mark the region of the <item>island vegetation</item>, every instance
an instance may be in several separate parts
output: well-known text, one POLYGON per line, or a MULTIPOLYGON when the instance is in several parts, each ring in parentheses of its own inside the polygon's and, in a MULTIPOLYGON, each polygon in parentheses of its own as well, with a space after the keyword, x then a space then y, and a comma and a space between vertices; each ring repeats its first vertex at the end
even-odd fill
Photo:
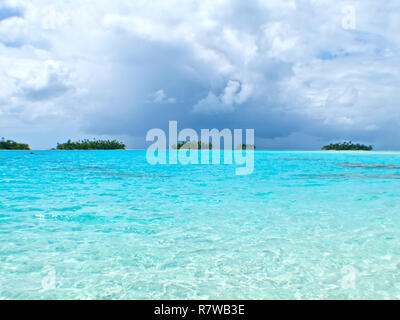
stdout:
POLYGON ((350 141, 348 142, 345 141, 340 143, 330 144, 322 147, 322 150, 326 150, 343 151, 370 151, 374 148, 370 145, 365 145, 357 143, 355 144, 350 141))
MULTIPOLYGON (((183 149, 202 150, 200 149, 211 150, 213 147, 212 143, 207 143, 199 141, 190 141, 186 142, 178 142, 177 144, 173 144, 171 148, 176 150, 183 149)), ((255 145, 253 144, 244 144, 240 145, 236 145, 235 150, 255 150, 255 145)))
POLYGON ((84 139, 86 140, 81 140, 73 142, 69 140, 65 143, 58 143, 56 149, 59 150, 125 150, 126 145, 116 140, 99 140, 93 139, 95 140, 84 139))
POLYGON ((19 143, 12 140, 7 140, 4 138, 2 138, 0 142, 0 150, 30 150, 30 148, 28 144, 19 143))
POLYGON ((199 141, 191 141, 187 142, 179 142, 176 144, 172 145, 172 147, 171 148, 176 150, 183 149, 199 150, 202 149, 208 150, 212 149, 212 144, 199 141))
POLYGON ((243 145, 238 145, 234 148, 237 150, 255 150, 256 148, 254 144, 241 144, 243 145))

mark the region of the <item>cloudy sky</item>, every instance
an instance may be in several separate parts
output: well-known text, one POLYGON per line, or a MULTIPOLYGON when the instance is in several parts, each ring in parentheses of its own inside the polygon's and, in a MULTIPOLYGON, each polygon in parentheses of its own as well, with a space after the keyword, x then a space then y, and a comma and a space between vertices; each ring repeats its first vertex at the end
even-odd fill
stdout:
POLYGON ((132 148, 146 147, 145 134, 150 128, 167 128, 169 120, 178 120, 178 128, 255 128, 257 148, 282 149, 318 149, 322 144, 343 139, 373 144, 378 149, 400 149, 400 0, 358 0, 343 1, 321 0, 198 0, 81 0, 0 0, 0 136, 27 142, 34 148, 50 148, 67 139, 107 137, 123 140, 132 148))

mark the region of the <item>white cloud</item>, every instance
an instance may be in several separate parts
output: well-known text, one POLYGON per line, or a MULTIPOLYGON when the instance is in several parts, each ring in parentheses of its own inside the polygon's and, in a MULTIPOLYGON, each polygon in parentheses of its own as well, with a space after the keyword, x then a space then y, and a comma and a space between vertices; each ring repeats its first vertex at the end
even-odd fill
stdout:
POLYGON ((224 104, 219 97, 215 96, 214 92, 209 92, 207 96, 199 101, 198 103, 193 106, 193 113, 208 114, 225 113, 229 113, 234 111, 234 108, 232 104, 224 104))
POLYGON ((220 96, 217 97, 213 92, 209 92, 208 95, 193 106, 193 113, 207 114, 228 113, 235 111, 235 105, 244 103, 249 97, 252 91, 251 86, 247 85, 242 85, 239 81, 235 80, 229 80, 220 96))
POLYGON ((238 95, 238 93, 240 90, 240 86, 241 86, 239 81, 229 80, 224 90, 224 92, 222 96, 221 97, 221 102, 224 104, 230 105, 234 104, 237 99, 238 95))
POLYGON ((168 97, 164 91, 163 89, 160 89, 151 94, 150 97, 151 98, 150 102, 157 103, 175 103, 176 101, 177 100, 173 97, 168 97))

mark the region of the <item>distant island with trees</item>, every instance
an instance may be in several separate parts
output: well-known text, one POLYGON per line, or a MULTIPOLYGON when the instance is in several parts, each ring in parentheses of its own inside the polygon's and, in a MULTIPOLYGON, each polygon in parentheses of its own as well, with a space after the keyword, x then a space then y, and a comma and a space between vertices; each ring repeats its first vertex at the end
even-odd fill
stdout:
POLYGON ((254 144, 241 144, 243 145, 239 145, 234 148, 237 150, 255 150, 256 148, 254 144))
POLYGON ((187 141, 183 142, 178 142, 178 143, 171 146, 171 148, 176 150, 183 149, 198 150, 203 149, 208 150, 212 149, 212 144, 199 141, 191 141, 185 142, 187 141))
POLYGON ((30 146, 27 144, 19 143, 12 140, 5 140, 5 138, 2 138, 0 142, 0 150, 30 150, 30 146))
POLYGON ((95 140, 84 139, 86 140, 81 140, 73 142, 69 140, 65 143, 58 143, 56 149, 59 150, 126 150, 126 145, 116 140, 99 140, 93 139, 95 140))
POLYGON ((326 150, 343 151, 370 151, 374 148, 370 145, 363 145, 358 143, 354 145, 351 141, 347 142, 346 141, 340 143, 330 144, 322 147, 322 150, 326 150))
MULTIPOLYGON (((207 143, 199 141, 189 141, 187 142, 178 142, 178 143, 171 146, 172 149, 177 150, 181 149, 192 150, 201 150, 206 149, 204 150, 209 150, 213 149, 213 147, 212 143, 207 143)), ((236 145, 235 150, 255 150, 255 145, 253 144, 244 144, 240 145, 236 145)))

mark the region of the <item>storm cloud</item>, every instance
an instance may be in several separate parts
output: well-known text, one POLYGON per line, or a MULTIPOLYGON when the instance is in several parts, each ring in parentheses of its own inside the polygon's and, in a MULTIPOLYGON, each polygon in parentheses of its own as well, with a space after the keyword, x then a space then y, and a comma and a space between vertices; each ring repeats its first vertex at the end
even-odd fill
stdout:
POLYGON ((396 1, 351 1, 354 12, 354 27, 346 27, 349 2, 321 0, 273 1, 204 0, 200 1, 157 0, 153 1, 104 0, 76 2, 58 0, 48 1, 6 0, 0 7, 0 127, 2 136, 25 141, 38 148, 50 148, 58 141, 69 138, 110 137, 122 139, 132 148, 146 147, 145 134, 151 128, 168 128, 168 120, 177 120, 180 128, 255 128, 257 148, 288 149, 315 149, 328 142, 345 139, 373 144, 378 149, 400 149, 398 124, 400 119, 400 54, 400 3, 396 1))

